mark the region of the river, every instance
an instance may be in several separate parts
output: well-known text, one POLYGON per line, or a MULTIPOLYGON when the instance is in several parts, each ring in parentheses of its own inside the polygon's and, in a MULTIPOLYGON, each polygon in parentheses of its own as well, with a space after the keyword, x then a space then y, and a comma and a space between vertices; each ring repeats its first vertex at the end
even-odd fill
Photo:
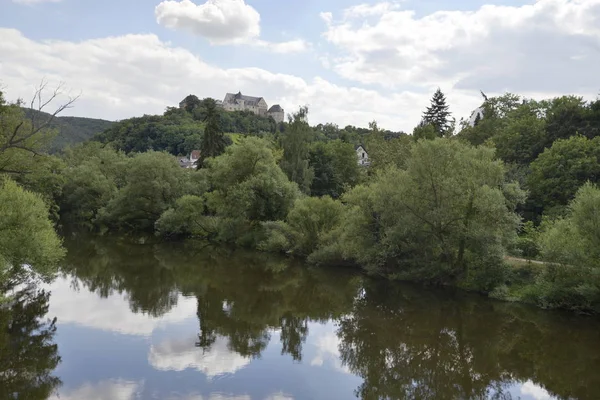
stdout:
POLYGON ((168 399, 205 400, 462 399, 600 399, 600 324, 597 319, 493 301, 476 295, 370 279, 352 270, 310 267, 284 258, 189 243, 150 245, 133 244, 113 238, 80 238, 66 240, 68 255, 58 279, 44 287, 50 295, 31 288, 11 310, 0 308, 0 323, 11 312, 18 316, 7 334, 1 335, 0 396, 31 399, 92 400, 168 399))

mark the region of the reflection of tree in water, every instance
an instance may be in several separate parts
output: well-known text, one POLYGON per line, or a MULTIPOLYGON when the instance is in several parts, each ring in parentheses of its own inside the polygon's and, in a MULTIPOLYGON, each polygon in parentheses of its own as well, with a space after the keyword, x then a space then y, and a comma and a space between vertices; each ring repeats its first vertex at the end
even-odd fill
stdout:
POLYGON ((510 304, 497 303, 472 297, 454 297, 442 292, 428 292, 420 288, 390 284, 376 284, 371 282, 366 288, 364 297, 356 301, 353 312, 340 320, 338 334, 341 340, 340 349, 342 362, 354 373, 364 378, 364 382, 357 390, 357 396, 362 399, 508 399, 512 397, 506 388, 516 382, 531 380, 560 398, 600 398, 599 378, 596 373, 600 360, 600 350, 597 330, 581 327, 571 330, 574 319, 510 304), (571 336, 574 332, 579 332, 579 339, 571 336))
POLYGON ((269 263, 277 259, 257 255, 253 258, 238 252, 234 255, 199 263, 193 266, 193 276, 189 275, 183 288, 186 293, 193 292, 197 298, 200 329, 198 345, 207 351, 219 335, 228 338, 230 349, 244 356, 258 357, 268 344, 273 330, 279 331, 283 354, 290 354, 295 361, 302 360, 302 346, 308 335, 308 322, 312 320, 326 321, 338 317, 349 310, 359 286, 359 281, 352 274, 304 268, 292 265, 283 270, 269 263))
POLYGON ((107 297, 115 293, 125 294, 129 302, 131 310, 136 313, 145 312, 156 317, 163 315, 177 305, 178 293, 172 270, 159 262, 151 245, 136 245, 113 238, 107 238, 83 236, 73 240, 67 241, 66 245, 68 249, 67 264, 63 271, 72 274, 91 291, 95 292, 102 297, 107 297))
POLYGON ((46 399, 57 389, 61 381, 51 374, 60 361, 57 345, 52 342, 56 331, 55 320, 42 320, 48 309, 48 302, 49 294, 33 287, 27 287, 16 294, 15 298, 8 303, 0 305, 0 399, 46 399))
POLYGON ((351 273, 322 269, 308 269, 296 265, 289 259, 255 252, 235 251, 225 248, 207 248, 192 242, 157 245, 137 245, 113 238, 82 237, 65 242, 69 250, 67 267, 63 271, 75 275, 88 288, 104 297, 116 292, 125 294, 133 312, 148 312, 154 316, 160 316, 175 306, 180 292, 197 298, 200 330, 197 346, 208 351, 219 335, 227 338, 230 349, 244 356, 258 357, 268 344, 273 330, 279 330, 284 353, 292 356, 294 360, 301 360, 302 346, 308 334, 308 320, 326 321, 339 316, 350 308, 360 282, 351 273))

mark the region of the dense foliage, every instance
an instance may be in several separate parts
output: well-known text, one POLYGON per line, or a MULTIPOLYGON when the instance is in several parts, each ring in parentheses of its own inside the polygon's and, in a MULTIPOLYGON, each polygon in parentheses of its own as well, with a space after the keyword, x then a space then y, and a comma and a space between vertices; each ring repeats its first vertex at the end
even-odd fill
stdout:
POLYGON ((36 277, 46 278, 51 277, 57 263, 64 255, 61 243, 48 217, 48 209, 39 195, 24 190, 13 181, 6 179, 0 183, 0 245, 0 303, 3 293, 19 284, 36 277))

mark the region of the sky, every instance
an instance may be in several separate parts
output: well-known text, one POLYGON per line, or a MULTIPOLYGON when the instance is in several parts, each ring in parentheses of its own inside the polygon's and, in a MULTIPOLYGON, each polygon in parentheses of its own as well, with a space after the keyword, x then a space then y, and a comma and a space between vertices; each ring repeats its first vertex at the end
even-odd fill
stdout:
POLYGON ((510 92, 537 99, 574 94, 593 100, 600 94, 600 0, 402 0, 398 1, 356 0, 141 0, 0 0, 0 88, 9 100, 29 99, 42 80, 51 88, 63 83, 61 100, 80 95, 74 106, 61 114, 117 120, 148 114, 161 114, 168 106, 176 106, 187 94, 222 99, 228 91, 264 98, 269 105, 280 104, 288 114, 307 104, 310 124, 333 122, 341 127, 349 124, 365 127, 373 120, 382 128, 412 132, 438 86, 446 95, 450 110, 458 122, 482 103, 481 90, 489 96, 510 92))

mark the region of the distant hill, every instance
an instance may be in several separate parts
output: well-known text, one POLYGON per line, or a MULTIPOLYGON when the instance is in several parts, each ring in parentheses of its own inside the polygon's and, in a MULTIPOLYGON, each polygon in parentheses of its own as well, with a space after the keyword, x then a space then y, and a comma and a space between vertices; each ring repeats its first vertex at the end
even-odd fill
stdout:
MULTIPOLYGON (((58 134, 54 139, 49 150, 50 153, 56 153, 70 145, 72 145, 86 141, 93 137, 93 136, 110 128, 114 125, 114 122, 105 120, 79 117, 61 116, 57 116, 48 127, 58 130, 58 134)), ((42 122, 51 116, 43 112, 34 111, 30 109, 24 109, 27 116, 31 115, 30 113, 34 112, 39 114, 38 119, 42 122)))

